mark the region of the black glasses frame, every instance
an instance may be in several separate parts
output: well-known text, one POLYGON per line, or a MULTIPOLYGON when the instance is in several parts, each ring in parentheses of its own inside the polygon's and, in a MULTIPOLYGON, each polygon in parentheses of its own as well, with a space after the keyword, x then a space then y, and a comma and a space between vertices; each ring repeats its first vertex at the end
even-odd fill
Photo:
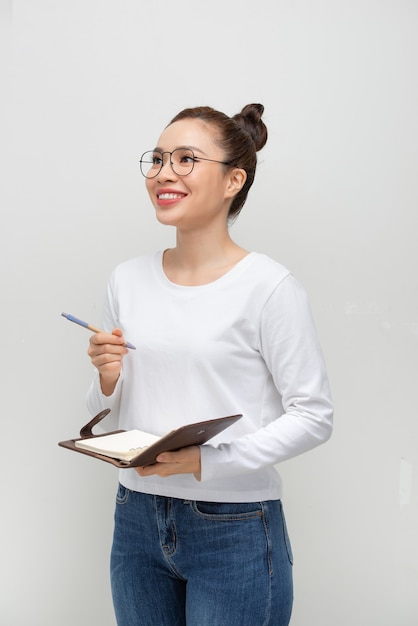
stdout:
POLYGON ((162 152, 158 150, 151 150, 143 153, 140 159, 140 168, 141 174, 148 179, 156 178, 164 165, 164 154, 170 154, 170 164, 174 173, 179 176, 186 176, 192 173, 193 170, 196 163, 202 160, 231 166, 232 162, 228 162, 206 158, 200 156, 196 156, 192 149, 188 148, 176 148, 175 150, 162 152), (186 174, 177 172, 174 168, 172 157, 173 153, 178 151, 183 151, 187 152, 192 160, 191 169, 186 174), (161 155, 161 164, 158 171, 149 176, 150 171, 154 172, 154 168, 145 173, 145 167, 143 170, 142 164, 146 162, 142 158, 149 153, 156 155, 161 155))

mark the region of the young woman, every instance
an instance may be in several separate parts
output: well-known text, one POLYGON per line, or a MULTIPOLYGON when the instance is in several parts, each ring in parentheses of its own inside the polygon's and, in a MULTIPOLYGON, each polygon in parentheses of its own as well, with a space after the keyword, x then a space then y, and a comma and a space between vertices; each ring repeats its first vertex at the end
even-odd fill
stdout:
POLYGON ((206 444, 161 454, 153 466, 121 470, 117 498, 110 578, 118 626, 284 626, 289 623, 292 605, 292 556, 281 502, 282 488, 276 465, 328 440, 332 427, 332 406, 324 362, 305 292, 288 270, 267 256, 244 249, 232 241, 227 224, 239 214, 255 177, 257 153, 268 139, 261 104, 250 104, 232 118, 209 107, 187 109, 178 114, 162 132, 156 148, 142 154, 141 169, 158 221, 176 228, 176 246, 152 255, 140 256, 117 267, 110 278, 102 320, 109 333, 97 333, 91 337, 89 354, 97 374, 88 393, 88 407, 93 414, 107 407, 119 416, 120 429, 138 428, 160 435, 183 424, 239 413, 244 417, 206 444), (123 345, 126 336, 138 349, 130 352, 123 345))

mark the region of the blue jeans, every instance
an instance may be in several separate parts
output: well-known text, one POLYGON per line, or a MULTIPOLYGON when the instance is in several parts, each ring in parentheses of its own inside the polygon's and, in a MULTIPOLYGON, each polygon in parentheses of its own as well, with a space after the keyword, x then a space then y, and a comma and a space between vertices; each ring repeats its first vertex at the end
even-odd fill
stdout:
POLYGON ((139 493, 118 485, 114 534, 111 561, 111 579, 113 599, 118 626, 285 626, 289 625, 293 596, 292 573, 292 554, 280 501, 248 503, 220 503, 183 500, 139 493))

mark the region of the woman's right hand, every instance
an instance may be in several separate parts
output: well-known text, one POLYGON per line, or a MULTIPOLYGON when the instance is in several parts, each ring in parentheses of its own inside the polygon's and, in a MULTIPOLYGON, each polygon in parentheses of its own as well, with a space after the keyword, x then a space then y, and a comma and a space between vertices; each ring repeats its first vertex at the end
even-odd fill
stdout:
POLYGON ((103 394, 109 397, 113 392, 121 372, 123 357, 127 354, 128 350, 124 345, 123 330, 116 328, 110 333, 96 333, 91 336, 88 354, 94 367, 99 371, 101 388, 103 394))

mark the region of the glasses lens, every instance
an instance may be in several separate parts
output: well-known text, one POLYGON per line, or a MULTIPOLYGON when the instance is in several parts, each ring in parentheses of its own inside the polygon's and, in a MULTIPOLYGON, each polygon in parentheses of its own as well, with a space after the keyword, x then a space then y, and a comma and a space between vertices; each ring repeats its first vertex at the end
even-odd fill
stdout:
POLYGON ((184 176, 190 174, 193 169, 195 160, 194 154, 192 150, 183 148, 178 148, 173 151, 171 155, 171 162, 172 168, 175 173, 180 176, 184 176))
POLYGON ((152 178, 157 176, 162 166, 163 160, 163 156, 160 152, 156 151, 146 151, 142 156, 140 160, 140 166, 141 172, 145 178, 152 178))
POLYGON ((161 170, 163 165, 163 154, 169 155, 171 166, 174 173, 180 176, 185 176, 191 173, 193 169, 195 161, 195 157, 192 150, 184 148, 179 148, 170 153, 166 152, 162 153, 158 151, 148 151, 143 154, 140 160, 140 169, 144 177, 148 178, 152 178, 157 176, 161 170))

